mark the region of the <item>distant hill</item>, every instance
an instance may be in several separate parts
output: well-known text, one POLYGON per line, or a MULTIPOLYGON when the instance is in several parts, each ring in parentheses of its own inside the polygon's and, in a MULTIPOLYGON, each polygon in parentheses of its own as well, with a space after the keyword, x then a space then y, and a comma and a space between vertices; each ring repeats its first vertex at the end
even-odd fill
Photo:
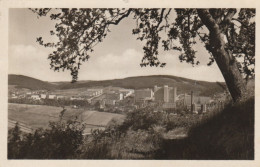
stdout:
POLYGON ((33 90, 40 90, 44 89, 48 90, 61 89, 61 90, 68 89, 86 88, 97 87, 108 87, 106 86, 119 87, 132 89, 153 88, 155 85, 160 86, 167 85, 170 87, 177 87, 177 94, 185 93, 189 93, 192 89, 196 93, 205 96, 209 96, 213 94, 218 92, 222 92, 226 88, 225 83, 219 82, 214 82, 198 81, 190 79, 180 77, 165 75, 140 76, 136 77, 130 77, 122 79, 107 80, 97 81, 79 81, 75 83, 67 82, 54 82, 52 83, 43 81, 33 78, 21 75, 16 75, 10 74, 8 78, 8 85, 16 85, 16 88, 25 88, 33 90))
POLYGON ((167 85, 171 87, 172 87, 176 86, 178 90, 178 94, 190 92, 192 89, 200 95, 209 96, 217 92, 223 92, 223 91, 225 87, 225 83, 221 82, 214 82, 198 81, 180 77, 165 75, 153 75, 151 76, 146 76, 130 77, 122 79, 107 80, 99 81, 82 81, 74 83, 63 83, 59 85, 60 89, 71 89, 87 87, 96 87, 103 86, 105 87, 110 86, 126 88, 132 89, 153 88, 154 86, 155 85, 160 86, 167 85))
POLYGON ((57 86, 51 83, 43 81, 30 77, 22 75, 9 74, 8 77, 8 85, 15 85, 16 88, 25 88, 33 90, 53 90, 57 88, 57 86))

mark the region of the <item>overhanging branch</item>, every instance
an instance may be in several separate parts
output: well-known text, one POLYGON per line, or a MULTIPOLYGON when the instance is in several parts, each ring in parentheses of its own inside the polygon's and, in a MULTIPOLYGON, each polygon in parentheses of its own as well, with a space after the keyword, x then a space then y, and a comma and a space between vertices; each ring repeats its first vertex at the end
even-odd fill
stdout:
POLYGON ((129 16, 132 10, 133 9, 128 9, 128 11, 124 14, 117 20, 116 19, 113 23, 113 21, 109 21, 108 24, 111 24, 118 25, 121 20, 129 16))

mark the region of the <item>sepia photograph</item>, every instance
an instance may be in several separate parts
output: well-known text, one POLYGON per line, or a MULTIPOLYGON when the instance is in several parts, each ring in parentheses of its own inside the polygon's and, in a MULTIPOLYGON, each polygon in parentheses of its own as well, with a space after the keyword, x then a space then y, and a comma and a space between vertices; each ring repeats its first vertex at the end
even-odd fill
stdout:
POLYGON ((173 162, 177 160, 241 160, 252 161, 256 160, 255 82, 256 30, 256 8, 237 7, 227 8, 217 7, 213 8, 131 7, 104 7, 54 8, 40 8, 33 5, 20 8, 12 7, 8 8, 8 30, 7 97, 6 146, 7 150, 5 156, 8 161, 19 160, 156 160, 173 162))

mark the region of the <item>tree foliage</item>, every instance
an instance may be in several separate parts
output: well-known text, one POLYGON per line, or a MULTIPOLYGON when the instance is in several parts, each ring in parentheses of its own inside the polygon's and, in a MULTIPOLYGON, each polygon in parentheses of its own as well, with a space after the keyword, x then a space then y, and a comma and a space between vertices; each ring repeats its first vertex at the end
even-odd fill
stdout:
MULTIPOLYGON (((118 25, 122 19, 131 16, 136 22, 136 28, 132 30, 133 34, 138 35, 137 40, 146 41, 143 47, 144 55, 140 66, 165 66, 166 64, 159 61, 158 57, 158 48, 162 45, 165 50, 175 50, 180 51, 179 59, 194 65, 200 63, 196 59, 196 51, 193 46, 200 41, 204 44, 211 56, 208 65, 211 65, 214 61, 212 54, 212 47, 210 44, 209 31, 207 30, 198 13, 199 9, 164 9, 153 8, 121 9, 115 8, 103 9, 78 9, 74 8, 70 9, 53 9, 45 8, 43 9, 30 9, 40 16, 49 16, 51 20, 56 20, 55 30, 51 30, 50 34, 58 37, 58 42, 43 42, 42 37, 37 38, 37 42, 46 47, 51 47, 55 49, 49 56, 51 67, 55 70, 70 70, 74 81, 76 81, 81 64, 89 59, 95 45, 103 41, 109 32, 111 25, 118 25), (166 32, 167 36, 164 40, 161 34, 162 32, 166 32), (175 17, 175 20, 171 19, 175 17)), ((255 9, 215 9, 208 9, 211 15, 219 26, 225 36, 226 42, 225 49, 234 57, 243 59, 242 64, 238 63, 240 72, 245 74, 246 78, 254 76, 255 52, 255 9)))
POLYGON ((65 123, 61 121, 55 122, 50 122, 49 129, 37 129, 32 133, 26 134, 22 134, 17 123, 15 128, 11 129, 8 134, 8 158, 11 159, 63 159, 74 158, 79 152, 79 148, 83 142, 83 137, 82 133, 85 126, 81 124, 76 120, 70 120, 65 123))
POLYGON ((19 156, 19 152, 21 148, 21 132, 19 126, 19 125, 20 124, 16 123, 14 128, 10 129, 8 132, 8 158, 20 158, 19 156))
POLYGON ((133 34, 138 35, 137 39, 145 42, 143 47, 144 55, 141 63, 141 67, 149 65, 152 66, 159 66, 163 67, 167 64, 158 59, 160 45, 166 50, 176 50, 180 52, 179 58, 181 62, 185 62, 190 63, 194 66, 200 63, 196 58, 195 44, 199 41, 204 44, 205 47, 210 54, 208 65, 211 65, 215 60, 225 80, 230 93, 235 102, 247 98, 247 92, 243 77, 247 78, 254 77, 255 53, 255 9, 244 8, 239 10, 235 9, 218 9, 214 8, 208 9, 176 9, 140 8, 120 9, 116 8, 104 9, 78 9, 74 8, 70 9, 57 9, 50 13, 50 9, 46 8, 44 9, 30 9, 40 16, 49 16, 52 20, 56 20, 55 30, 50 31, 51 35, 56 35, 58 38, 58 42, 51 43, 51 42, 44 43, 41 37, 37 38, 38 43, 47 47, 53 47, 54 51, 49 56, 51 68, 58 71, 67 69, 71 71, 72 81, 76 81, 78 77, 78 72, 82 62, 88 60, 95 45, 103 41, 109 32, 110 25, 119 25, 121 20, 127 17, 132 17, 136 22, 136 28, 133 29, 133 34), (163 32, 167 34, 164 39, 163 32))

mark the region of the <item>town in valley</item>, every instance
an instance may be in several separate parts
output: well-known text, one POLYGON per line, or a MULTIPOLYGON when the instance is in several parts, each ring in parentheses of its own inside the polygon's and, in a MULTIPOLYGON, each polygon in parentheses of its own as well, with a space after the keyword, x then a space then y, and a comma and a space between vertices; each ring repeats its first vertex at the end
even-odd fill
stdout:
MULTIPOLYGON (((57 109, 57 114, 62 112, 76 112, 80 111, 84 112, 93 111, 107 113, 111 113, 123 115, 138 109, 150 107, 155 112, 165 112, 171 115, 200 114, 202 115, 208 112, 215 107, 225 105, 221 103, 227 98, 227 96, 224 89, 220 88, 223 91, 216 92, 210 96, 204 96, 199 94, 202 92, 196 89, 196 81, 192 81, 195 85, 188 91, 181 90, 181 87, 174 86, 174 80, 172 86, 166 85, 154 85, 151 87, 135 89, 125 88, 114 86, 96 86, 65 89, 53 89, 49 90, 45 89, 36 89, 32 90, 27 88, 22 88, 21 85, 9 85, 9 105, 13 105, 10 103, 15 103, 31 105, 41 108, 41 106, 55 106, 57 109)), ((13 118, 11 109, 9 109, 9 117, 10 127, 13 127, 17 117, 13 118)), ((94 128, 100 128, 101 122, 97 121, 89 128, 86 134, 90 134, 92 126, 94 128)), ((27 127, 34 129, 27 125, 26 119, 23 120, 17 119, 27 127)), ((86 119, 81 121, 88 123, 86 119)), ((46 122, 50 121, 48 116, 46 122)), ((38 114, 44 114, 44 110, 43 113, 37 113, 38 114)), ((11 76, 16 78, 16 75, 11 76)), ((200 85, 197 82, 197 87, 200 85)), ((41 127, 40 125, 35 127, 41 127)))

